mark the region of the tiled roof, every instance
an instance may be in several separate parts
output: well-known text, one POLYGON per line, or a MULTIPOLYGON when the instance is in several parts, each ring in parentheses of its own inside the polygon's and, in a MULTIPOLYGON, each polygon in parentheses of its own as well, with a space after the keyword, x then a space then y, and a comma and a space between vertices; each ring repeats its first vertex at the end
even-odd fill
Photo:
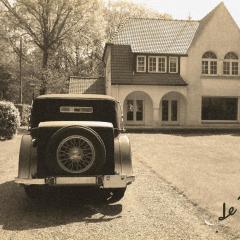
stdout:
POLYGON ((130 82, 128 78, 125 82, 123 81, 119 82, 116 84, 130 85, 134 84, 135 85, 154 85, 173 86, 186 86, 187 84, 180 75, 176 74, 143 74, 145 73, 138 74, 136 73, 131 81, 130 82))
POLYGON ((120 29, 115 35, 111 41, 112 44, 126 45, 130 45, 133 52, 144 53, 153 53, 176 54, 186 54, 188 49, 190 46, 199 25, 199 21, 183 20, 174 20, 152 19, 134 18, 130 18, 120 29))
POLYGON ((105 94, 103 78, 88 78, 74 77, 70 77, 69 86, 69 93, 72 94, 105 94))

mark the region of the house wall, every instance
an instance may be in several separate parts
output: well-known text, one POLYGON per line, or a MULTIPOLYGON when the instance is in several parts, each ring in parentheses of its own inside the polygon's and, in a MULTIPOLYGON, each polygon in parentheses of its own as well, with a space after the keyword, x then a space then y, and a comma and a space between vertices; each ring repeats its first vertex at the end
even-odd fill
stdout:
POLYGON ((133 54, 130 46, 118 45, 112 45, 111 48, 111 80, 112 84, 117 83, 125 82, 127 78, 130 83, 132 81, 133 73, 133 54))
MULTIPOLYGON (((143 125, 146 126, 152 126, 153 124, 153 105, 152 98, 146 93, 142 91, 135 91, 131 93, 122 101, 123 111, 125 113, 127 112, 127 99, 142 100, 144 101, 144 115, 143 120, 144 118, 143 125)), ((124 119, 125 124, 127 121, 127 119, 126 114, 123 115, 124 119)))
MULTIPOLYGON (((200 27, 186 56, 180 56, 180 62, 181 76, 189 86, 172 86, 148 85, 152 75, 156 78, 157 74, 146 73, 142 74, 134 73, 135 68, 134 57, 129 46, 111 46, 111 53, 109 57, 111 64, 111 91, 109 94, 118 99, 126 112, 126 108, 124 102, 130 94, 142 94, 142 99, 151 99, 151 101, 146 100, 145 123, 146 126, 161 126, 161 101, 165 96, 178 98, 179 102, 179 107, 180 125, 189 126, 199 126, 203 125, 201 118, 201 113, 202 97, 209 96, 237 97, 240 99, 240 77, 227 77, 222 75, 223 64, 223 60, 226 53, 231 52, 235 52, 240 59, 240 30, 222 3, 216 11, 201 22, 200 27), (208 51, 212 51, 218 56, 218 72, 217 76, 201 76, 202 55, 208 51), (142 78, 140 82, 140 74, 142 78)), ((239 108, 238 115, 238 120, 240 120, 240 101, 238 103, 239 108)))
MULTIPOLYGON (((125 114, 126 108, 124 103, 127 97, 134 93, 138 93, 141 92, 144 97, 141 99, 145 99, 149 98, 151 100, 152 106, 149 106, 150 102, 148 100, 145 108, 148 111, 145 111, 145 126, 161 126, 161 101, 164 96, 170 93, 177 93, 181 102, 180 108, 180 112, 185 113, 184 116, 182 114, 181 117, 180 124, 183 125, 185 124, 185 120, 187 117, 187 113, 185 111, 187 91, 185 86, 162 86, 140 85, 112 85, 112 89, 111 96, 112 96, 119 100, 120 103, 123 108, 125 114)), ((126 116, 124 116, 124 117, 126 121, 126 116)))
POLYGON ((240 77, 224 77, 222 74, 223 60, 226 53, 233 51, 240 57, 240 33, 239 29, 226 9, 222 4, 218 9, 201 30, 201 31, 197 33, 196 38, 188 52, 188 57, 182 61, 183 66, 182 69, 182 75, 189 85, 188 84, 187 98, 188 104, 187 108, 188 116, 186 123, 188 125, 201 125, 201 106, 202 96, 239 96, 240 92, 240 77), (212 51, 218 56, 218 77, 210 76, 206 77, 201 75, 201 65, 202 55, 207 51, 212 51))

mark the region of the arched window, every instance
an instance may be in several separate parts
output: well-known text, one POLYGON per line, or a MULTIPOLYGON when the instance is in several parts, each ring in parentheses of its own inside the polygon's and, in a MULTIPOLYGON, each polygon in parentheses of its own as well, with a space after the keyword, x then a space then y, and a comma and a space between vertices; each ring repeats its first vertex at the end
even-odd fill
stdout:
POLYGON ((223 67, 223 74, 226 75, 238 75, 239 73, 239 66, 238 57, 234 52, 230 52, 226 54, 224 58, 223 67))
POLYGON ((217 59, 217 57, 215 53, 209 51, 209 52, 204 53, 202 57, 203 58, 210 59, 208 58, 213 59, 217 59))
POLYGON ((217 73, 217 58, 216 54, 210 51, 206 52, 205 52, 202 57, 202 74, 212 75, 216 75, 217 73))

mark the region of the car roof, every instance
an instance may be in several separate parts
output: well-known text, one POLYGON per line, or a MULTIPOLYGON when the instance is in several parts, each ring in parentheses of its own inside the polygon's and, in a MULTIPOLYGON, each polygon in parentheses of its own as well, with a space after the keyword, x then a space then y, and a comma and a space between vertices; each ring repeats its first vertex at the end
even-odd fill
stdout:
POLYGON ((93 94, 47 94, 45 95, 41 95, 36 98, 37 99, 74 99, 79 100, 77 99, 88 100, 107 100, 117 102, 117 100, 116 99, 112 97, 107 95, 93 94))

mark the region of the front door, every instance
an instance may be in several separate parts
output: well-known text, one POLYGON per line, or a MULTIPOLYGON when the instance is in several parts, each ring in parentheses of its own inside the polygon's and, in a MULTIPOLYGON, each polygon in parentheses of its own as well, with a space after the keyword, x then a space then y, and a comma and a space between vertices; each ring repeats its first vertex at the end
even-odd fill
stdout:
POLYGON ((144 101, 139 99, 128 99, 127 102, 127 122, 128 124, 139 125, 144 124, 144 101))
POLYGON ((162 102, 162 123, 165 124, 174 125, 179 123, 178 105, 178 101, 174 99, 163 99, 162 102))

